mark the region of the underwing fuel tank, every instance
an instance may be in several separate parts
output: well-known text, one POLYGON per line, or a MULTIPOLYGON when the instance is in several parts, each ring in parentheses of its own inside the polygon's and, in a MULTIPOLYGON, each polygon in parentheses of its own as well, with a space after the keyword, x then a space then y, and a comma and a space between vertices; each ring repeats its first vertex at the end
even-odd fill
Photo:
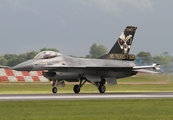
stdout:
POLYGON ((49 71, 47 72, 43 72, 43 76, 50 79, 57 79, 59 80, 64 79, 62 80, 67 79, 77 79, 78 77, 78 73, 74 72, 66 72, 68 71, 62 72, 49 71))

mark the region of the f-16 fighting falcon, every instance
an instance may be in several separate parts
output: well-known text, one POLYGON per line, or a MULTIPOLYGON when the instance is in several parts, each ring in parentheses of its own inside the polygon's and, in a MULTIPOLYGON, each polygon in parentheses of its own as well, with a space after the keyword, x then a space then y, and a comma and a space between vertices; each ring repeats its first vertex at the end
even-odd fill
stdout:
POLYGON ((100 93, 104 93, 106 90, 105 83, 110 84, 108 85, 113 85, 117 84, 117 79, 134 75, 136 75, 138 71, 143 72, 158 73, 151 70, 148 70, 149 68, 158 69, 160 68, 160 65, 155 64, 146 66, 136 66, 133 61, 135 59, 135 55, 129 53, 132 43, 135 32, 137 28, 138 27, 131 26, 127 26, 116 42, 112 48, 109 52, 109 53, 96 59, 78 58, 76 58, 68 56, 52 51, 43 51, 39 53, 32 59, 17 65, 13 67, 13 70, 24 71, 42 71, 44 77, 48 78, 51 82, 52 86, 52 91, 53 93, 57 93, 58 89, 56 87, 60 85, 64 87, 65 83, 64 81, 71 82, 78 82, 80 83, 73 86, 74 93, 79 93, 83 85, 87 82, 91 83, 97 87, 100 93))

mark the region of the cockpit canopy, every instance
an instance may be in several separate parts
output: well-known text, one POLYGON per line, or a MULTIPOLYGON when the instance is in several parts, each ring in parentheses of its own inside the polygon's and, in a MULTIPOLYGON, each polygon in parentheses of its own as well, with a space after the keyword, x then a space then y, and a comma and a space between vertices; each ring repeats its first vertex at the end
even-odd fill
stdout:
POLYGON ((56 57, 63 55, 54 51, 43 51, 39 53, 33 58, 36 59, 48 59, 56 57))

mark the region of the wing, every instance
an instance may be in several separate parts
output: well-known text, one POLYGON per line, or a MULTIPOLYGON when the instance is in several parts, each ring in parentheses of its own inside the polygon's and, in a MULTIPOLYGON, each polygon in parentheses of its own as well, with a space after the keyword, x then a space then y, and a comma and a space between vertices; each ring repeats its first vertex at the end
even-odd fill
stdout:
POLYGON ((50 65, 50 66, 48 65, 41 68, 51 70, 69 69, 81 69, 96 70, 105 70, 120 71, 128 71, 133 69, 133 67, 124 67, 126 66, 122 67, 108 66, 92 66, 78 65, 64 65, 58 66, 60 65, 56 66, 52 65, 54 66, 50 65))

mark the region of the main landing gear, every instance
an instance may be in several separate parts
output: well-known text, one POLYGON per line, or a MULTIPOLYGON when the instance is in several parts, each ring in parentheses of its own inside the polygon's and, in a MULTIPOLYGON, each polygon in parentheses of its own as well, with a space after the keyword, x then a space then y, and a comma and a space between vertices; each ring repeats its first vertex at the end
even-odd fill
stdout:
POLYGON ((105 93, 106 89, 105 85, 100 84, 98 88, 99 92, 101 93, 105 93))
POLYGON ((105 85, 104 85, 106 80, 104 79, 106 78, 101 78, 101 81, 99 82, 92 82, 88 81, 85 77, 81 77, 83 78, 80 78, 80 83, 73 86, 75 87, 73 87, 74 93, 79 93, 82 86, 87 82, 88 82, 96 86, 98 89, 100 93, 105 93, 106 89, 105 85))
POLYGON ((73 86, 74 93, 79 93, 80 92, 80 88, 86 83, 86 80, 82 81, 84 80, 80 80, 79 86, 78 84, 74 85, 74 88, 73 86))

